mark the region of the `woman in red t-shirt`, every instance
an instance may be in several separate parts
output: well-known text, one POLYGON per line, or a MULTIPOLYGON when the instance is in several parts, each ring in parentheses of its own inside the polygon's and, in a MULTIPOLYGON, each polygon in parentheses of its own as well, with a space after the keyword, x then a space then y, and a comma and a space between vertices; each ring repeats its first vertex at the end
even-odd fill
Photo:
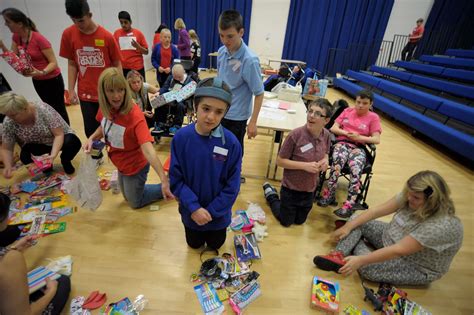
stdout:
MULTIPOLYGON (((35 89, 42 101, 53 107, 69 125, 69 118, 65 107, 64 98, 64 81, 53 50, 50 42, 42 35, 37 30, 35 25, 32 20, 19 10, 15 8, 8 8, 1 11, 6 25, 13 34, 11 50, 18 55, 19 47, 23 48, 31 58, 33 70, 25 75, 32 77, 33 84, 35 89)), ((0 40, 0 48, 4 51, 8 50, 0 40)))
POLYGON ((99 99, 99 110, 96 117, 100 124, 99 128, 90 136, 84 147, 86 153, 90 152, 94 141, 104 138, 108 148, 108 155, 113 164, 117 167, 119 184, 123 195, 133 209, 139 208, 163 198, 170 199, 174 198, 169 187, 169 181, 163 170, 162 164, 158 158, 152 144, 153 140, 151 136, 141 109, 134 103, 129 86, 121 71, 116 68, 107 68, 100 76, 98 85, 99 99), (161 184, 145 184, 149 170, 150 164, 161 179, 161 184))

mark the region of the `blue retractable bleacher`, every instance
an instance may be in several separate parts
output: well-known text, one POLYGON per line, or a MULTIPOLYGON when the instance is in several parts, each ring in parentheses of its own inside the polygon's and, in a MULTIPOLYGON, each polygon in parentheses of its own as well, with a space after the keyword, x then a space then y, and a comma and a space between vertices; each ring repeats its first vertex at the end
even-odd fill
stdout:
POLYGON ((444 100, 438 110, 438 112, 451 118, 453 118, 473 127, 474 125, 474 107, 468 106, 449 100, 444 100))
POLYGON ((461 96, 470 99, 474 99, 474 87, 462 84, 436 79, 407 72, 394 70, 389 68, 385 68, 376 66, 371 66, 370 69, 372 72, 376 72, 408 82, 429 88, 430 89, 436 90, 449 93, 457 96, 461 96))
POLYGON ((340 78, 335 78, 333 81, 334 86, 335 86, 344 90, 349 94, 354 97, 359 91, 363 90, 363 88, 356 84, 354 84, 350 82, 347 80, 340 78))
POLYGON ((346 75, 351 78, 359 80, 375 87, 381 82, 381 79, 365 73, 353 71, 354 70, 347 70, 346 75))
POLYGON ((442 75, 446 77, 455 79, 472 83, 474 82, 474 71, 459 69, 445 68, 443 71, 442 75))
MULTIPOLYGON (((399 121, 424 134, 437 142, 458 153, 471 161, 474 161, 474 137, 442 123, 400 104, 374 93, 374 107, 380 110, 399 121)), ((464 122, 474 127, 474 108, 470 107, 444 99, 440 106, 426 103, 426 107, 433 108, 437 108, 440 113, 464 122)), ((343 89, 353 96, 363 88, 356 84, 344 79, 334 79, 334 85, 343 89)), ((393 92, 395 83, 384 80, 380 80, 377 84, 377 88, 391 88, 393 92)), ((366 75, 359 73, 348 71, 347 75, 356 79, 366 79, 366 75)), ((405 87, 401 86, 398 88, 402 89, 405 87)))
POLYGON ((474 58, 474 50, 455 49, 447 49, 445 53, 446 55, 451 56, 465 58, 474 58))
POLYGON ((420 63, 403 61, 399 60, 394 63, 395 66, 409 70, 413 70, 414 71, 419 72, 436 75, 441 75, 443 71, 446 68, 439 66, 431 65, 420 63))
POLYGON ((386 68, 373 65, 370 67, 370 71, 379 73, 385 75, 402 80, 403 81, 408 82, 412 75, 412 73, 394 70, 395 69, 386 68))
POLYGON ((449 82, 442 80, 435 79, 424 76, 414 74, 410 77, 409 82, 419 85, 427 87, 431 89, 437 90, 449 93, 455 95, 464 97, 470 99, 474 99, 474 87, 466 85, 449 82))
POLYGON ((438 56, 422 55, 419 59, 420 61, 427 62, 434 64, 445 66, 453 68, 467 68, 474 69, 474 59, 464 58, 460 58, 445 56, 438 56))
POLYGON ((461 69, 454 69, 445 67, 414 62, 401 61, 399 60, 394 63, 395 66, 408 70, 417 72, 424 73, 436 76, 449 79, 455 79, 461 81, 474 82, 474 71, 465 70, 461 69))

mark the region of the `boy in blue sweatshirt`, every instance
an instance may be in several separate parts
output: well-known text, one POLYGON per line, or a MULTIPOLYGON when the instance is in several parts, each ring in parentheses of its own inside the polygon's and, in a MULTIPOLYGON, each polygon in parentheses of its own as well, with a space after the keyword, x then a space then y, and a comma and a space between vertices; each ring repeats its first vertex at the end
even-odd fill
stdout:
POLYGON ((194 100, 197 122, 180 129, 173 138, 171 145, 171 161, 169 174, 171 190, 179 201, 179 209, 185 229, 186 243, 193 248, 199 248, 204 245, 214 249, 220 248, 226 240, 226 230, 230 223, 232 214, 231 210, 240 189, 240 180, 242 157, 242 148, 236 137, 228 130, 221 126, 221 121, 229 109, 232 99, 230 88, 220 78, 209 78, 200 82, 195 90, 194 100))

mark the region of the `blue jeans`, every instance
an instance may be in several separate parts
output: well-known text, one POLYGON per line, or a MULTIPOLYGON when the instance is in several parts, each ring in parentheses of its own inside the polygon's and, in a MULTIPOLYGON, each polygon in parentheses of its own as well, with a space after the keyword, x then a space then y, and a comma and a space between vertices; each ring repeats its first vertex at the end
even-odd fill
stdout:
POLYGON ((162 199, 163 199, 163 196, 161 188, 161 184, 151 184, 145 185, 150 167, 148 163, 144 168, 137 173, 133 175, 124 175, 118 172, 118 179, 121 191, 125 199, 130 205, 134 209, 142 208, 146 205, 162 199))

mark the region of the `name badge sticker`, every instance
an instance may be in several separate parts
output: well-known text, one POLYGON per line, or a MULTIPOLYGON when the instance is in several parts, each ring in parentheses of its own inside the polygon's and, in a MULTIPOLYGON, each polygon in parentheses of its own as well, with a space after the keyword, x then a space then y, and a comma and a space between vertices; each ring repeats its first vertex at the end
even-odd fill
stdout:
POLYGON ((300 148, 301 152, 304 153, 313 148, 314 147, 312 143, 309 143, 305 145, 300 148))
POLYGON ((213 153, 213 158, 218 161, 222 161, 222 162, 226 161, 228 153, 228 149, 222 148, 223 147, 214 146, 213 153))
POLYGON ((241 63, 238 59, 233 66, 232 69, 235 73, 240 67, 241 65, 241 63))

